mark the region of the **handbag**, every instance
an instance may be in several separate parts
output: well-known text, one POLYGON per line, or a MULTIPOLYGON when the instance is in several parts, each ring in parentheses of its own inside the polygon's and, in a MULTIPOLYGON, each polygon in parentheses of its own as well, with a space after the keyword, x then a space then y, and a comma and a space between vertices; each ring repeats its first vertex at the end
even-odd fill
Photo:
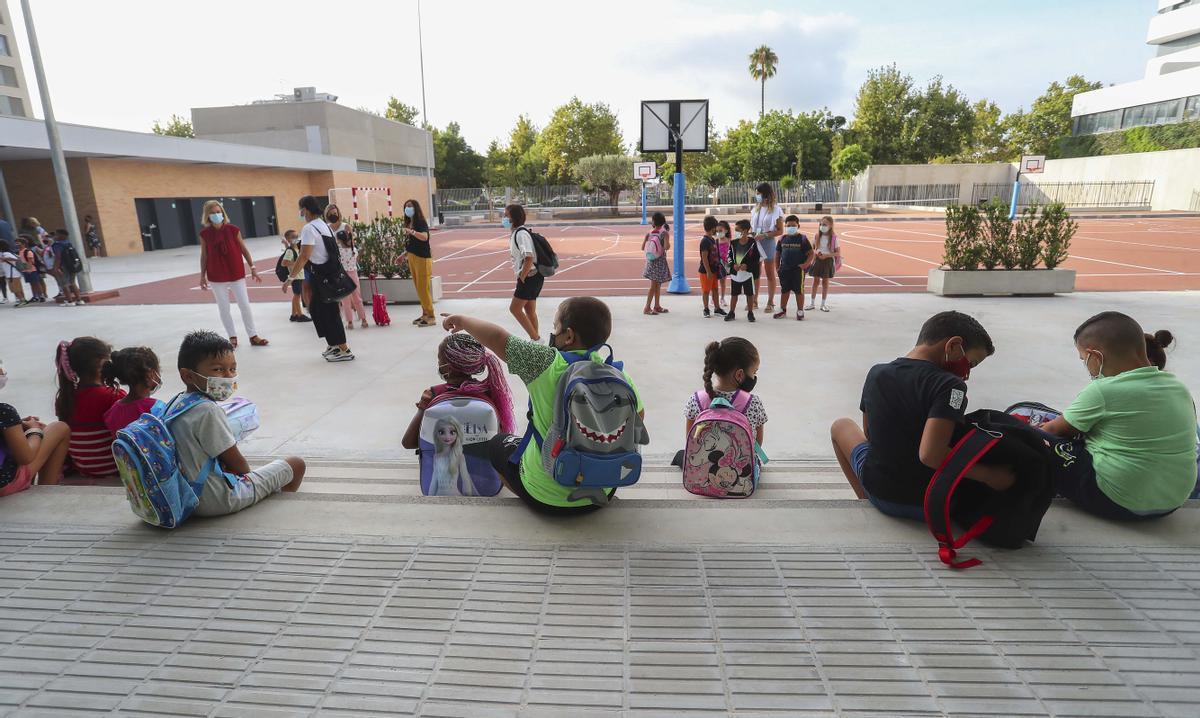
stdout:
POLYGON ((333 237, 329 235, 320 234, 329 258, 324 264, 312 265, 313 285, 313 293, 324 303, 336 303, 354 292, 357 288, 357 284, 349 277, 341 263, 339 253, 333 237))

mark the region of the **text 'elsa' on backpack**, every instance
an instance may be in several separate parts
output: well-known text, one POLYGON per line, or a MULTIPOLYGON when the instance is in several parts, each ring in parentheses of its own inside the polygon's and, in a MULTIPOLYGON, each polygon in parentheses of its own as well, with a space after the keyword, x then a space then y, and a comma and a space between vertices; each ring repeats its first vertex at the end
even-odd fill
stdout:
POLYGON ((517 462, 531 437, 541 449, 543 467, 561 485, 576 489, 567 498, 572 501, 588 499, 597 505, 606 505, 609 497, 605 490, 635 484, 640 477, 642 459, 638 447, 649 443, 649 437, 638 411, 638 397, 622 371, 623 364, 613 360, 611 347, 605 344, 582 352, 561 352, 568 367, 559 380, 553 417, 545 438, 539 435, 531 422, 521 447, 513 456, 517 462), (591 355, 607 347, 610 353, 604 362, 593 361, 591 355))
POLYGON ((490 462, 489 442, 498 432, 499 420, 495 405, 482 395, 461 392, 444 386, 434 388, 435 397, 424 411, 419 433, 420 485, 423 494, 431 496, 495 496, 502 487, 500 475, 490 462))
POLYGON ((695 399, 700 410, 686 439, 682 463, 683 482, 685 489, 694 494, 718 498, 745 498, 751 496, 757 487, 761 476, 761 466, 768 460, 756 442, 753 428, 745 414, 752 398, 750 393, 739 390, 728 400, 722 397, 710 398, 706 391, 697 391, 695 399))
MULTIPOLYGON (((158 412, 145 414, 117 433, 112 450, 114 459, 133 512, 148 524, 165 528, 176 528, 189 517, 197 505, 207 477, 219 468, 216 456, 205 463, 195 482, 189 482, 179 467, 175 443, 169 427, 178 417, 208 399, 201 395, 189 392, 177 396, 158 412)), ((234 477, 224 474, 232 489, 236 486, 234 477)))

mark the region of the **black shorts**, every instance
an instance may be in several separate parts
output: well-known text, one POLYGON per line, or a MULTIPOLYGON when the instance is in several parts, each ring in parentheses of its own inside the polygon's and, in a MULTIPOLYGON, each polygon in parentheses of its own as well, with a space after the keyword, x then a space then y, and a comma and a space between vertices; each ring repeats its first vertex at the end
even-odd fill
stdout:
MULTIPOLYGON (((571 506, 555 506, 543 503, 533 498, 525 488, 520 476, 520 466, 511 462, 512 456, 521 443, 521 437, 509 434, 498 434, 488 441, 489 459, 494 469, 503 475, 504 485, 508 488, 532 510, 547 515, 576 515, 590 513, 603 507, 597 505, 571 506)), ((614 489, 609 494, 610 499, 616 494, 614 489)))
POLYGON ((752 279, 741 282, 731 280, 730 296, 738 296, 739 294, 743 294, 748 297, 754 296, 755 279, 752 279))
POLYGON ((303 282, 305 280, 298 279, 291 282, 291 287, 293 295, 299 296, 302 294, 303 282))
POLYGON ((781 269, 778 276, 780 289, 781 292, 791 292, 797 294, 803 294, 804 274, 803 269, 781 269))
POLYGON ((529 275, 524 282, 517 280, 516 287, 514 293, 515 298, 528 301, 537 300, 544 285, 544 277, 539 273, 536 272, 529 275))
POLYGON ((1135 513, 1115 502, 1098 485, 1092 458, 1083 439, 1065 439, 1043 432, 1044 437, 1049 441, 1053 456, 1051 464, 1051 476, 1056 492, 1089 513, 1112 520, 1127 521, 1142 521, 1171 513, 1170 511, 1146 515, 1135 513))

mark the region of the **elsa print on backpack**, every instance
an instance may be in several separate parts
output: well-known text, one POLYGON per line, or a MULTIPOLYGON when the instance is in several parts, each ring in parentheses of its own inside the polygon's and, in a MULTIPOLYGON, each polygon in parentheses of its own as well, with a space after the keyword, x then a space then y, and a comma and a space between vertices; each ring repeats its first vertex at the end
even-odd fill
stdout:
POLYGON ((500 476, 490 463, 487 443, 498 433, 498 418, 496 409, 488 400, 480 396, 467 396, 454 392, 449 392, 434 399, 424 411, 419 435, 420 475, 422 493, 431 496, 494 496, 501 488, 500 476))

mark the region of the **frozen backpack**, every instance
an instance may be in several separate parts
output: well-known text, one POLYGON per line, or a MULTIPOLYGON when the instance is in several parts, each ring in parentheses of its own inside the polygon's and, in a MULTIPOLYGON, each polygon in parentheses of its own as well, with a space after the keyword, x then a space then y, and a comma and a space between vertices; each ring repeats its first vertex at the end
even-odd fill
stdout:
POLYGON ((664 257, 662 235, 664 231, 658 230, 653 230, 646 235, 645 256, 648 261, 652 261, 664 257))
POLYGON ((488 443, 498 432, 498 414, 492 402, 480 395, 458 392, 443 387, 424 412, 419 433, 420 486, 423 494, 431 496, 495 496, 502 487, 500 476, 491 464, 488 443))
POLYGON ((545 437, 539 436, 531 419, 525 439, 513 456, 514 463, 519 461, 525 447, 531 438, 540 447, 544 469, 561 485, 575 489, 567 498, 571 501, 587 499, 598 505, 607 505, 609 496, 605 490, 635 484, 640 477, 642 459, 638 447, 649 443, 648 433, 638 412, 638 397, 622 371, 622 363, 613 360, 611 347, 603 345, 581 352, 561 352, 568 366, 559 380, 553 418, 545 437), (593 361, 590 355, 606 347, 610 350, 604 362, 593 361))
POLYGON ((700 411, 688 434, 682 459, 683 484, 686 490, 694 494, 718 498, 747 498, 753 494, 761 478, 761 466, 768 461, 755 440, 754 431, 745 413, 752 398, 750 393, 738 390, 729 400, 722 397, 710 398, 706 391, 697 391, 695 398, 700 411))
MULTIPOLYGON (((165 406, 157 405, 152 413, 146 413, 117 433, 112 448, 113 456, 133 512, 146 523, 165 528, 176 528, 188 518, 198 503, 205 481, 212 471, 217 470, 217 460, 215 456, 204 464, 195 482, 189 482, 179 468, 174 439, 169 429, 170 425, 186 412, 208 399, 197 393, 189 392, 178 396, 165 406)), ((226 479, 233 488, 237 480, 226 474, 226 479)))

